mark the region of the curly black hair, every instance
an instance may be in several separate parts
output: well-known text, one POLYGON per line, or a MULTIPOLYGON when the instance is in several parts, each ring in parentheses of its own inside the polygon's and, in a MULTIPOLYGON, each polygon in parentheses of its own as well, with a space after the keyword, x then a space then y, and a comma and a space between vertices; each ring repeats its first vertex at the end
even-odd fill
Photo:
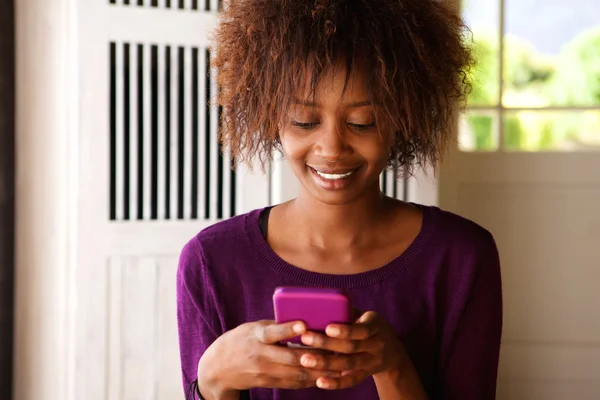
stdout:
POLYGON ((436 165, 453 137, 456 115, 463 105, 470 87, 467 76, 473 60, 465 34, 469 32, 458 12, 439 0, 233 0, 220 16, 220 23, 215 33, 215 56, 211 64, 217 69, 218 102, 221 107, 221 141, 237 161, 250 161, 257 156, 264 167, 278 145, 278 128, 295 95, 305 84, 300 77, 309 76, 312 92, 327 69, 342 61, 348 74, 358 66, 366 72, 368 89, 376 109, 376 119, 379 130, 386 129, 396 135, 388 164, 411 169, 413 165, 436 165))

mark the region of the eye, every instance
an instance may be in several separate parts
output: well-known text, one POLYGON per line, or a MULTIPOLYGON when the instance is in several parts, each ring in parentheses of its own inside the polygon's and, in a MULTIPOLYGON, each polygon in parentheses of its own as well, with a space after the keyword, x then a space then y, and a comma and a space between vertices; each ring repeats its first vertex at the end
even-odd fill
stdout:
POLYGON ((373 122, 369 124, 364 124, 348 123, 349 126, 358 131, 366 131, 371 129, 375 127, 377 123, 373 122))
POLYGON ((308 123, 296 121, 292 121, 291 125, 302 129, 307 129, 305 130, 313 129, 317 126, 320 124, 317 122, 306 122, 308 123))

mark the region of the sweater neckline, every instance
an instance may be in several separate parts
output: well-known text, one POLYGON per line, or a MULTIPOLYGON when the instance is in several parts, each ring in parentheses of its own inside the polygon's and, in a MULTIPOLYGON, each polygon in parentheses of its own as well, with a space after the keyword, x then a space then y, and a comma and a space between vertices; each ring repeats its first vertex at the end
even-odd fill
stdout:
POLYGON ((411 203, 422 210, 422 227, 413 241, 403 253, 384 265, 368 271, 354 274, 331 274, 309 271, 290 264, 276 254, 261 234, 259 223, 259 218, 264 208, 254 210, 246 215, 245 227, 246 233, 252 247, 264 264, 277 273, 284 276, 291 284, 306 286, 337 288, 351 288, 368 286, 382 282, 399 274, 407 268, 424 249, 433 233, 436 221, 434 207, 425 206, 411 203))

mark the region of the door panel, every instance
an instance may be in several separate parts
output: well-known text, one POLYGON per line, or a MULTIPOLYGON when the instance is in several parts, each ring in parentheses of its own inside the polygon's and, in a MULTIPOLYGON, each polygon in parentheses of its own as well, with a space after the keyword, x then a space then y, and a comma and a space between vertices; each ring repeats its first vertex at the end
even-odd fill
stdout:
POLYGON ((230 156, 218 148, 218 110, 213 101, 216 95, 214 72, 209 68, 211 55, 208 32, 216 26, 217 1, 210 2, 210 9, 192 9, 192 2, 183 2, 184 9, 176 8, 177 2, 170 2, 173 8, 166 8, 161 1, 158 7, 115 4, 88 0, 79 9, 79 142, 78 176, 79 188, 76 262, 77 268, 73 272, 76 297, 73 355, 75 368, 72 375, 73 399, 100 400, 183 399, 177 333, 175 284, 178 256, 185 243, 201 230, 223 219, 267 205, 269 201, 269 177, 243 166, 232 172, 230 156))

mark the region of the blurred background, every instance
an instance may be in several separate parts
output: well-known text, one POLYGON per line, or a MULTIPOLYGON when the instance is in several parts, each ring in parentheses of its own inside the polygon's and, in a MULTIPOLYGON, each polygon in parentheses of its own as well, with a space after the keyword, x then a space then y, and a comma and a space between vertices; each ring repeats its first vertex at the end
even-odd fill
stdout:
MULTIPOLYGON (((278 155, 265 172, 242 167, 232 172, 229 154, 218 150, 218 108, 210 103, 216 92, 211 62, 210 35, 223 4, 218 0, 0 0, 0 399, 123 400, 182 398, 175 314, 175 272, 180 249, 196 232, 222 219, 294 197, 299 187, 278 155)), ((398 181, 391 172, 381 175, 382 191, 395 198, 439 206, 474 220, 493 232, 502 258, 505 319, 498 387, 498 399, 600 399, 600 191, 600 2, 596 0, 446 0, 460 8, 472 32, 466 37, 478 60, 467 110, 455 126, 458 141, 435 175, 428 170, 398 181)))

